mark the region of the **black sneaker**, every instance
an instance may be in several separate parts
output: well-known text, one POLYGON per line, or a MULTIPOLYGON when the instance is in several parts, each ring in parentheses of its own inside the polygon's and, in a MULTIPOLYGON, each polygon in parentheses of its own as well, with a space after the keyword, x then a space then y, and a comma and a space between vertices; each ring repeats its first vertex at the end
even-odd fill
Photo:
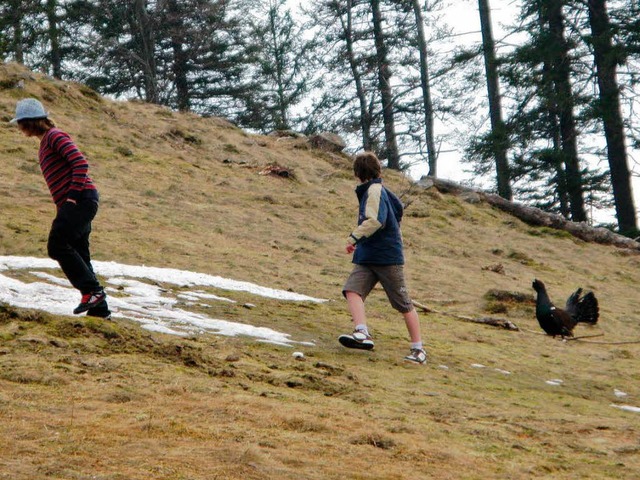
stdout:
POLYGON ((427 361, 427 352, 423 349, 411 349, 410 354, 404 357, 404 360, 410 363, 419 364, 425 364, 427 361))
POLYGON ((106 294, 103 289, 86 294, 84 294, 79 305, 74 309, 73 313, 78 314, 82 313, 92 308, 97 306, 105 300, 106 294))
POLYGON ((95 307, 89 309, 86 313, 87 316, 92 317, 101 318, 107 320, 111 320, 111 312, 109 308, 106 299, 95 307))
POLYGON ((352 332, 354 333, 341 335, 338 340, 344 346, 348 348, 361 349, 366 350, 370 350, 374 348, 374 343, 371 336, 361 331, 356 331, 352 332))

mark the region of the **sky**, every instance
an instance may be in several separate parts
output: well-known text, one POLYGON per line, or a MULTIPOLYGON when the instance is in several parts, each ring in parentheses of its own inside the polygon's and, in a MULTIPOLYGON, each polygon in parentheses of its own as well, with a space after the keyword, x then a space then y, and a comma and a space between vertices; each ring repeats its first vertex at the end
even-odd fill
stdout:
MULTIPOLYGON (((314 342, 303 339, 292 339, 289 334, 264 327, 214 318, 191 310, 196 306, 200 312, 217 302, 238 303, 233 298, 235 292, 245 292, 255 296, 255 303, 247 306, 258 309, 261 298, 277 299, 282 301, 319 303, 325 300, 291 292, 205 274, 166 268, 124 265, 120 263, 93 261, 95 272, 104 278, 110 308, 114 319, 127 319, 138 323, 147 330, 182 336, 205 333, 229 336, 247 336, 259 341, 287 346, 302 345, 311 346, 314 342), (170 285, 174 288, 160 288, 158 281, 164 286, 170 285)), ((69 315, 80 300, 80 296, 63 275, 56 262, 49 259, 29 257, 0 256, 0 302, 16 307, 40 310, 59 315, 69 315)))

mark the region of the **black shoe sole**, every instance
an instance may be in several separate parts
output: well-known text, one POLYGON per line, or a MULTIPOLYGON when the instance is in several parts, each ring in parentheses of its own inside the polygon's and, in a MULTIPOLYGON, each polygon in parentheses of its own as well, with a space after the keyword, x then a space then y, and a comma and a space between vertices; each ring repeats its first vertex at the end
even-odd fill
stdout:
POLYGON ((372 350, 375 346, 372 344, 366 344, 359 342, 351 337, 347 335, 339 336, 339 343, 345 347, 354 349, 367 350, 372 350))
POLYGON ((110 314, 106 315, 98 315, 87 312, 87 317, 98 318, 109 321, 112 320, 112 315, 110 314))
POLYGON ((100 301, 92 303, 93 304, 82 304, 75 308, 73 311, 74 314, 80 314, 97 307, 104 303, 106 300, 106 295, 105 297, 100 300, 100 301))

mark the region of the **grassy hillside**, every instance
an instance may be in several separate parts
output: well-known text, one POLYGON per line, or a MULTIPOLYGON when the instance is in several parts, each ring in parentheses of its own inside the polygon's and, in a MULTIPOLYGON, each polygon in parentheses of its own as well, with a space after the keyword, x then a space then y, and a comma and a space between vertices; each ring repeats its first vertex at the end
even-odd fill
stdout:
POLYGON ((147 332, 131 321, 111 322, 0 307, 0 479, 192 480, 197 479, 511 479, 640 478, 640 415, 611 405, 640 406, 639 315, 640 256, 624 250, 580 241, 560 231, 532 227, 486 205, 466 203, 459 198, 413 187, 400 175, 386 171, 385 181, 409 203, 404 224, 408 281, 414 299, 444 314, 420 314, 431 362, 424 368, 401 363, 409 342, 401 319, 378 289, 366 304, 377 346, 374 352, 345 351, 335 337, 351 328, 340 289, 351 267, 343 245, 357 215, 349 158, 312 149, 305 140, 250 135, 220 119, 205 119, 139 103, 109 101, 80 85, 54 81, 10 64, 0 64, 0 255, 44 256, 53 206, 36 163, 37 141, 23 137, 7 121, 12 117, 16 100, 25 96, 41 98, 60 127, 69 131, 88 156, 102 199, 91 242, 95 259, 203 272, 329 299, 325 304, 311 304, 261 300, 254 309, 213 304, 212 316, 285 331, 298 341, 314 341, 302 361, 291 358, 292 349, 248 340, 207 335, 182 338, 147 332), (578 285, 594 291, 601 303, 601 322, 594 328, 577 327, 576 335, 603 335, 567 343, 542 335, 534 317, 532 279, 543 279, 559 305, 578 285), (514 332, 462 321, 446 314, 509 319, 521 328, 514 332), (289 169, 292 179, 263 174, 271 164, 289 169), (629 394, 617 399, 614 388, 629 394), (23 78, 24 90, 13 88, 23 78))

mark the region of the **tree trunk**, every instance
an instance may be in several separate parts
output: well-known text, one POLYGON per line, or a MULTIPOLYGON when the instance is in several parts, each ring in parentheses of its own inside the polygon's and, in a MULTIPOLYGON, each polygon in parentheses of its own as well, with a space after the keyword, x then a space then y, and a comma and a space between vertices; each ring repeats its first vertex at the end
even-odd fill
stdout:
POLYGON ((176 0, 170 0, 167 4, 167 24, 173 55, 171 63, 171 70, 173 74, 173 81, 176 92, 176 105, 179 111, 185 112, 190 110, 190 98, 189 85, 187 77, 188 67, 188 55, 185 50, 186 38, 185 30, 186 28, 183 22, 183 15, 179 8, 176 0))
MULTIPOLYGON (((542 84, 541 89, 548 125, 547 133, 552 142, 552 146, 553 155, 551 160, 555 171, 555 188, 558 199, 560 212, 563 217, 570 218, 570 202, 567 189, 567 181, 565 168, 561 153, 562 152, 558 110, 558 105, 554 93, 554 82, 552 74, 552 67, 549 61, 545 58, 543 62, 542 75, 542 84)), ((539 11, 539 27, 542 32, 545 27, 546 18, 539 11)))
POLYGON ((437 177, 437 156, 435 146, 433 104, 431 98, 427 43, 424 28, 424 23, 421 6, 419 0, 413 0, 413 7, 416 20, 418 45, 419 47, 421 83, 423 103, 425 127, 425 137, 429 170, 427 175, 437 177))
POLYGON ((620 98, 616 75, 616 66, 617 58, 612 43, 612 30, 605 0, 588 0, 589 19, 592 35, 592 41, 599 91, 599 111, 604 127, 613 192, 619 231, 623 234, 637 234, 638 228, 631 183, 631 178, 627 162, 624 128, 620 106, 620 98))
POLYGON ((276 109, 277 114, 274 119, 275 126, 276 130, 290 130, 288 119, 287 108, 287 102, 285 98, 285 72, 285 65, 284 52, 279 44, 278 33, 278 9, 280 5, 274 3, 269 6, 269 32, 271 35, 271 41, 273 45, 275 78, 277 94, 277 105, 276 109))
POLYGON ((157 74, 157 68, 155 56, 155 38, 153 30, 152 22, 147 11, 146 0, 133 0, 132 8, 133 12, 131 24, 131 30, 134 37, 137 37, 139 48, 139 59, 144 78, 145 96, 145 101, 152 103, 159 103, 159 96, 157 74))
POLYGON ((488 0, 479 0, 479 8, 487 86, 488 94, 492 144, 496 165, 497 186, 498 194, 505 199, 511 200, 513 195, 510 183, 510 171, 507 157, 508 139, 505 125, 502 116, 498 73, 488 0))
POLYGON ((23 15, 20 0, 11 0, 9 3, 10 17, 7 19, 13 30, 13 52, 16 63, 24 64, 24 50, 23 43, 24 39, 22 23, 23 15))
POLYGON ((57 12, 56 14, 57 6, 57 0, 47 0, 46 5, 46 13, 48 21, 48 32, 50 47, 51 72, 53 77, 60 79, 62 76, 61 59, 60 44, 57 12))
POLYGON ((380 8, 380 0, 371 0, 372 11, 377 63, 379 87, 382 101, 385 136, 385 154, 388 164, 388 168, 399 170, 400 166, 399 156, 396 137, 394 119, 394 103, 391 86, 391 69, 388 61, 386 43, 384 37, 382 22, 383 21, 380 8))
POLYGON ((562 11, 563 2, 556 0, 546 0, 543 6, 544 15, 549 23, 550 32, 556 47, 552 68, 554 77, 555 99, 557 103, 562 147, 566 169, 567 190, 570 201, 571 216, 573 221, 580 222, 587 220, 583 197, 583 181, 577 151, 577 137, 575 125, 573 95, 570 80, 570 62, 569 49, 564 34, 564 17, 562 11))
POLYGON ((352 0, 347 0, 346 23, 341 15, 340 19, 344 34, 349 64, 352 73, 356 88, 356 94, 358 98, 360 111, 360 115, 359 119, 362 133, 363 143, 363 148, 368 151, 372 149, 373 145, 371 137, 371 116, 362 82, 361 75, 357 68, 358 64, 355 56, 353 34, 353 10, 352 0))
POLYGON ((176 90, 176 105, 179 111, 184 112, 189 111, 191 107, 189 87, 187 77, 188 61, 187 56, 183 48, 183 43, 182 38, 179 36, 172 36, 171 42, 173 53, 172 71, 176 90))

